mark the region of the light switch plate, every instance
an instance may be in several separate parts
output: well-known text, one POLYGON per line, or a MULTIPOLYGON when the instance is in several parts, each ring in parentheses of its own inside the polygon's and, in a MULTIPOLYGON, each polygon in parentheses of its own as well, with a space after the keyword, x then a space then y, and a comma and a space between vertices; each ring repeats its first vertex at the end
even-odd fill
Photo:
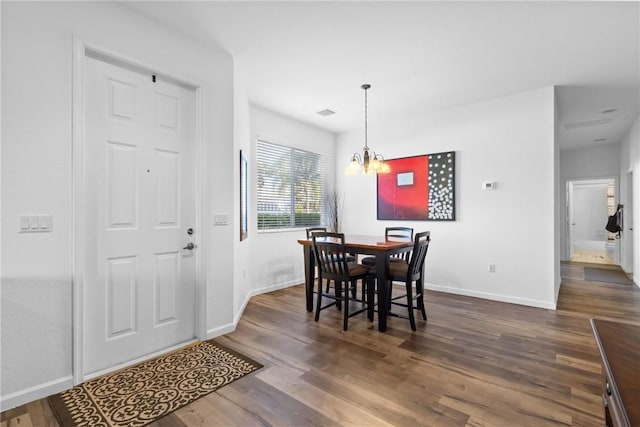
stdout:
POLYGON ((228 215, 226 214, 215 214, 213 217, 213 225, 216 226, 228 225, 228 215))
POLYGON ((27 214, 23 215, 18 215, 18 233, 24 233, 51 232, 53 223, 52 215, 48 214, 27 214))

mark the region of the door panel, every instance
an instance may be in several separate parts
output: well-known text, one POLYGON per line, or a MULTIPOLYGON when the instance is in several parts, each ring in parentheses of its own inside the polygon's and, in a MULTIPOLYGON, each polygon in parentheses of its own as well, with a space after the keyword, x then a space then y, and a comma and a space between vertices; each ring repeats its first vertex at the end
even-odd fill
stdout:
POLYGON ((122 257, 107 260, 106 275, 106 307, 105 312, 107 316, 107 340, 111 339, 124 334, 135 333, 135 320, 137 316, 137 308, 135 303, 137 291, 137 273, 136 257, 122 257))
POLYGON ((109 212, 108 224, 109 228, 136 227, 138 191, 138 185, 136 177, 137 161, 137 148, 136 146, 107 141, 107 175, 106 180, 108 197, 107 200, 107 212, 109 212))
POLYGON ((156 259, 155 290, 154 294, 155 304, 155 321, 154 326, 158 326, 167 322, 176 320, 178 316, 176 310, 176 306, 177 290, 179 287, 181 273, 180 262, 181 257, 179 252, 172 252, 174 253, 157 254, 156 259))
POLYGON ((85 81, 85 130, 84 165, 86 210, 84 231, 86 248, 83 286, 84 338, 84 375, 100 371, 161 350, 191 339, 195 336, 195 254, 191 251, 182 249, 191 239, 186 230, 195 226, 194 128, 195 94, 193 89, 158 80, 154 82, 149 75, 87 57, 85 81))
POLYGON ((180 185, 180 173, 179 169, 180 161, 179 153, 161 150, 156 150, 157 176, 156 186, 157 196, 157 208, 156 206, 158 222, 157 226, 161 227, 174 226, 178 226, 179 222, 180 202, 180 197, 179 193, 180 185))

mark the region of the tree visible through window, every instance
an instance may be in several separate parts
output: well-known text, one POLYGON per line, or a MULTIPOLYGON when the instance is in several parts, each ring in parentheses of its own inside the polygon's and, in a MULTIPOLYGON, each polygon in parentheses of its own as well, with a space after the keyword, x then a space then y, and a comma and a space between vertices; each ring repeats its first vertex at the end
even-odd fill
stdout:
POLYGON ((258 230, 293 228, 299 228, 321 225, 325 192, 325 158, 320 154, 258 140, 257 145, 257 202, 258 230))

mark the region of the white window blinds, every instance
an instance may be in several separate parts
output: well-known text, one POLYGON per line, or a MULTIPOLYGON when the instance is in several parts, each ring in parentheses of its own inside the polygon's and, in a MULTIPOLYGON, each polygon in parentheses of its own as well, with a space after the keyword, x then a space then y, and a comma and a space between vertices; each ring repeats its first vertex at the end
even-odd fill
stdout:
POLYGON ((320 225, 322 221, 326 178, 325 157, 320 154, 258 140, 257 145, 257 204, 258 230, 293 228, 301 228, 320 225))

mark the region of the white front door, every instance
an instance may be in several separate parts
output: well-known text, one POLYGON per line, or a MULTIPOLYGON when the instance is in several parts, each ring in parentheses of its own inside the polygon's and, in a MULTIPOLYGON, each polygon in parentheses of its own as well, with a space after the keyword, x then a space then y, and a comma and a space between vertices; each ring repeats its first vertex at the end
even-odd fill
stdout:
POLYGON ((85 97, 85 139, 83 169, 85 189, 83 292, 83 371, 86 376, 195 338, 195 250, 182 249, 195 239, 189 232, 195 225, 195 89, 168 82, 144 72, 114 65, 95 58, 86 57, 84 89, 85 97))

